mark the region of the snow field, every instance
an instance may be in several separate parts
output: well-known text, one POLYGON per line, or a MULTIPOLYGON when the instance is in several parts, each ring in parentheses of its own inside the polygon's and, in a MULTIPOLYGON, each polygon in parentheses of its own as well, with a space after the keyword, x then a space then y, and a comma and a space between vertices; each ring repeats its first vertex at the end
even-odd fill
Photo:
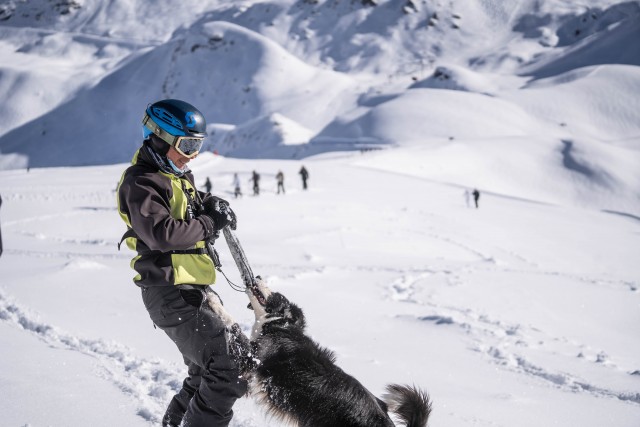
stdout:
MULTIPOLYGON (((310 191, 304 192, 297 174, 301 161, 236 160, 204 154, 192 163, 200 185, 210 176, 215 194, 230 199, 239 219, 238 235, 255 272, 306 310, 311 337, 338 353, 338 364, 379 395, 388 382, 414 383, 428 390, 436 402, 432 425, 594 425, 634 426, 639 418, 637 336, 638 272, 632 248, 637 245, 637 220, 624 216, 482 193, 478 210, 466 207, 462 188, 376 168, 377 154, 325 155, 304 162, 310 173, 310 191), (246 195, 252 169, 262 174, 262 195, 232 199, 232 173, 239 172, 246 195), (285 174, 286 195, 275 195, 275 174, 280 168, 285 174)), ((33 372, 30 358, 16 358, 13 351, 2 357, 16 369, 4 371, 6 398, 1 411, 11 424, 83 425, 54 408, 83 402, 81 415, 100 426, 117 421, 131 426, 156 422, 184 375, 178 352, 162 333, 154 329, 141 303, 138 289, 131 283, 130 252, 114 248, 122 226, 113 205, 113 186, 125 164, 106 167, 66 168, 0 172, 4 249, 1 312, 4 343, 38 355, 39 368, 48 374, 33 372), (10 391, 35 389, 44 375, 53 379, 48 383, 57 399, 37 413, 10 410, 21 398, 10 391), (77 376, 104 391, 99 399, 74 393, 77 376), (111 419, 114 405, 122 405, 124 421, 111 419), (70 187, 80 172, 83 185, 70 187)), ((220 276, 217 287, 229 312, 248 330, 253 320, 243 295, 233 291, 220 276)), ((237 405, 233 426, 273 426, 251 400, 243 399, 237 405)), ((225 272, 236 284, 241 282, 226 248, 219 242, 225 272)), ((403 165, 388 157, 388 169, 403 165)))

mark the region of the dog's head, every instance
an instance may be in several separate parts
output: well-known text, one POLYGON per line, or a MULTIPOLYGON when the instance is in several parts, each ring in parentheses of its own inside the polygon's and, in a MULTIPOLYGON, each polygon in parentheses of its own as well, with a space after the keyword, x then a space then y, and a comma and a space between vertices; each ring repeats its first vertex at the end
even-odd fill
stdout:
POLYGON ((269 325, 283 327, 292 326, 303 330, 306 325, 304 314, 298 306, 292 303, 283 295, 277 292, 273 292, 268 298, 265 307, 267 323, 269 325))

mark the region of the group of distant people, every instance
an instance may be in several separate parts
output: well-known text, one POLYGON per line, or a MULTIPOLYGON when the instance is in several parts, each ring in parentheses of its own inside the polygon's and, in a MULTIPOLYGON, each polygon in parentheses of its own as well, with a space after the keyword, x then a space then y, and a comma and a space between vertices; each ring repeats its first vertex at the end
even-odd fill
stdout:
MULTIPOLYGON (((260 182, 261 176, 257 171, 253 170, 249 180, 252 184, 253 195, 257 197, 260 193, 260 182)), ((234 197, 237 198, 242 196, 242 188, 240 179, 238 173, 234 173, 232 184, 234 197)), ((284 174, 280 169, 275 176, 277 184, 277 194, 285 194, 284 178, 284 174)), ((303 165, 298 173, 301 175, 303 190, 307 190, 308 186, 307 182, 309 178, 309 172, 303 165)), ((212 188, 211 178, 207 177, 204 185, 206 192, 210 193, 212 188)))
MULTIPOLYGON (((472 199, 476 209, 479 208, 480 191, 476 187, 473 190, 465 189, 464 194, 466 206, 471 208, 471 201, 472 199)), ((260 193, 260 175, 254 169, 249 180, 252 183, 253 195, 257 197, 260 193)), ((284 174, 280 169, 275 176, 277 184, 277 194, 285 194, 284 179, 284 174)), ((241 183, 238 173, 234 173, 233 181, 234 197, 237 198, 242 196, 241 183)), ((309 177, 309 172, 303 165, 298 173, 302 180, 303 190, 307 190, 308 186, 307 181, 309 177)), ((204 184, 206 192, 211 192, 212 184, 208 176, 204 184)), ((0 243, 0 254, 1 252, 1 241, 0 243)))

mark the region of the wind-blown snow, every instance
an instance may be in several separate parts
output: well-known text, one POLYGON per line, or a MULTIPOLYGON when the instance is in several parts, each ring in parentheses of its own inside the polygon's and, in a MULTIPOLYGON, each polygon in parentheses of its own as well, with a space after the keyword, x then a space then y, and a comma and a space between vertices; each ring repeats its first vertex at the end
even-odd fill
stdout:
MULTIPOLYGON (((201 187, 209 175, 216 195, 232 199, 232 177, 238 173, 246 197, 231 202, 239 218, 238 234, 255 272, 304 308, 311 336, 337 353, 339 365, 380 396, 387 382, 413 383, 430 391, 435 403, 431 426, 637 426, 640 421, 639 295, 640 277, 640 50, 640 1, 591 0, 588 5, 558 0, 511 2, 488 0, 437 2, 328 0, 180 1, 115 0, 7 1, 0 5, 0 218, 4 248, 0 266, 0 417, 6 426, 155 426, 185 374, 180 354, 162 332, 153 328, 132 279, 131 252, 115 248, 124 228, 115 208, 115 186, 140 142, 140 116, 148 103, 167 97, 182 98, 200 107, 209 123, 206 151, 191 163, 201 187), (262 195, 249 197, 252 170, 262 174, 262 195), (464 191, 480 188, 480 209, 468 207, 464 191), (302 191, 298 172, 303 163, 310 170, 310 191, 302 191), (287 195, 276 195, 275 173, 284 171, 287 195)), ((251 399, 239 400, 231 427, 276 426, 251 399)), ((252 319, 244 298, 220 280, 216 286, 229 310, 248 331, 252 319)), ((240 281, 223 242, 218 242, 226 275, 240 281)))

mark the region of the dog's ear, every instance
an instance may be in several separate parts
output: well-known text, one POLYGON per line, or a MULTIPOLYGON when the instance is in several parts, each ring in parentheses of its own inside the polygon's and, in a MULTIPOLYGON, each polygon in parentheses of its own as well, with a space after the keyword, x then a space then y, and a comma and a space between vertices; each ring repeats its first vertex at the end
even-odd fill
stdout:
POLYGON ((290 319, 291 323, 292 323, 302 330, 306 327, 306 322, 305 317, 303 311, 296 305, 291 302, 288 311, 289 312, 286 317, 290 319))
POLYGON ((284 315, 285 311, 290 304, 289 300, 281 294, 277 292, 274 292, 268 297, 265 308, 265 311, 270 314, 275 314, 284 315))

